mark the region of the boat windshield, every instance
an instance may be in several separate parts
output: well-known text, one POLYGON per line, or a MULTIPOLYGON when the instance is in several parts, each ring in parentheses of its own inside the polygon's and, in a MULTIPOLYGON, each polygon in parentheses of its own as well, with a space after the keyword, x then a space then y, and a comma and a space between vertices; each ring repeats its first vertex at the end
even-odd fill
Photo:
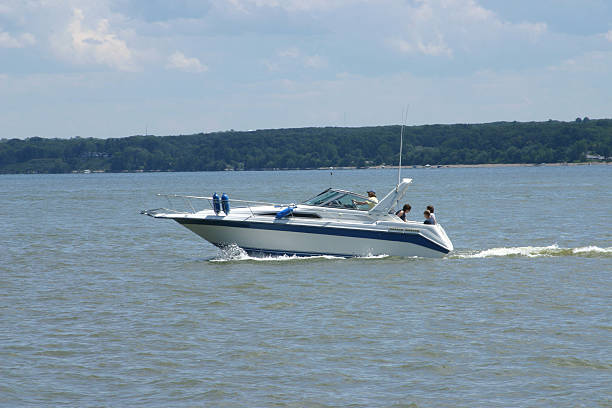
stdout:
POLYGON ((331 200, 331 198, 339 194, 337 193, 339 192, 332 190, 329 189, 324 191, 318 195, 304 202, 304 204, 315 206, 320 206, 327 202, 331 200))
POLYGON ((338 191, 329 189, 302 203, 307 205, 324 207, 363 210, 367 211, 371 208, 367 203, 367 197, 344 191, 338 191))

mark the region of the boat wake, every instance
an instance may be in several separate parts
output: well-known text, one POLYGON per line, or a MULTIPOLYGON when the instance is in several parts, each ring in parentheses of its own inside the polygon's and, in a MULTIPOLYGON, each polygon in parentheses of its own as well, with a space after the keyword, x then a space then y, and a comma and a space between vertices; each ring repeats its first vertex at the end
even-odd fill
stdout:
MULTIPOLYGON (((528 258, 545 257, 563 257, 570 256, 592 258, 612 258, 612 247, 608 247, 604 248, 596 246, 589 246, 573 248, 561 248, 557 244, 543 247, 532 246, 518 247, 508 247, 494 248, 477 251, 456 251, 448 256, 447 259, 471 259, 505 257, 524 257, 528 258)), ((328 255, 305 256, 287 255, 268 255, 256 256, 250 255, 244 250, 235 244, 221 249, 220 248, 217 256, 209 261, 212 262, 239 262, 243 261, 266 262, 304 261, 321 260, 342 260, 346 259, 375 260, 389 258, 395 258, 388 255, 370 255, 352 258, 346 258, 328 255)))
POLYGON ((360 257, 350 258, 328 255, 299 256, 295 255, 268 255, 256 256, 250 255, 242 248, 236 245, 231 245, 223 248, 219 248, 217 256, 209 261, 212 262, 229 262, 244 261, 267 262, 300 261, 325 260, 365 259, 379 259, 388 258, 390 255, 368 255, 360 257))
POLYGON ((603 248, 595 246, 590 246, 574 248, 560 248, 557 244, 544 247, 535 247, 531 246, 521 247, 495 248, 479 251, 463 252, 459 251, 449 257, 454 258, 478 258, 501 257, 527 257, 531 258, 538 257, 553 257, 576 256, 582 257, 605 258, 612 257, 612 247, 603 248))
POLYGON ((314 256, 279 255, 270 255, 254 256, 250 255, 243 249, 236 245, 231 245, 220 249, 216 258, 209 260, 212 262, 227 262, 246 261, 267 262, 274 261, 272 262, 295 261, 309 260, 318 259, 345 259, 340 257, 326 255, 314 256))

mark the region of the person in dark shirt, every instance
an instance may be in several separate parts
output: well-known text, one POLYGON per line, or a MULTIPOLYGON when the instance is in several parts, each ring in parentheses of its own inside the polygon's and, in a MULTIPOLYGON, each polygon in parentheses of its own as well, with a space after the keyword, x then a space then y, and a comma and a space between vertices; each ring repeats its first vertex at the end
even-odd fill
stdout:
POLYGON ((406 215, 410 212, 411 208, 411 206, 407 203, 406 203, 401 210, 398 211, 394 214, 396 215, 405 222, 407 221, 406 219, 406 215))
POLYGON ((429 210, 425 210, 424 213, 424 215, 425 219, 424 224, 434 224, 434 222, 431 216, 431 214, 429 210))
POLYGON ((431 218, 433 222, 431 223, 433 224, 437 224, 436 218, 434 213, 434 209, 433 205, 429 205, 428 204, 427 209, 430 213, 431 218))

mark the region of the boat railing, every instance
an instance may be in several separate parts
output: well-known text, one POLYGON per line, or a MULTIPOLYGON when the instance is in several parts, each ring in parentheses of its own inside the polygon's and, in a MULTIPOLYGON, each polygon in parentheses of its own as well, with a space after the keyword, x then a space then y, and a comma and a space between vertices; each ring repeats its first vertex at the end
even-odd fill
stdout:
MULTIPOLYGON (((168 200, 169 208, 166 209, 173 212, 186 214, 189 213, 196 213, 207 208, 201 205, 196 204, 198 200, 207 201, 210 208, 214 210, 213 199, 212 197, 197 196, 189 195, 167 194, 157 194, 158 197, 164 197, 168 200), (176 202, 182 202, 183 209, 175 209, 176 205, 176 202)), ((296 204, 283 204, 266 202, 249 200, 229 199, 230 208, 248 208, 253 216, 254 214, 251 207, 265 205, 277 207, 286 207, 291 205, 293 206, 296 204)))
MULTIPOLYGON (((178 214, 194 214, 205 209, 209 208, 214 210, 213 199, 212 197, 172 194, 164 194, 158 193, 157 197, 165 197, 168 201, 169 208, 161 208, 154 210, 157 212, 170 212, 178 214), (209 206, 198 204, 202 202, 207 202, 209 206), (181 203, 181 207, 177 208, 177 203, 181 203)), ((295 207, 299 205, 295 203, 285 204, 250 200, 242 200, 229 198, 230 209, 241 208, 248 208, 252 216, 256 216, 252 207, 259 206, 270 206, 278 208, 295 207)), ((338 210, 353 210, 365 216, 370 214, 366 211, 351 209, 327 208, 325 207, 315 206, 318 213, 325 213, 338 214, 338 210)))

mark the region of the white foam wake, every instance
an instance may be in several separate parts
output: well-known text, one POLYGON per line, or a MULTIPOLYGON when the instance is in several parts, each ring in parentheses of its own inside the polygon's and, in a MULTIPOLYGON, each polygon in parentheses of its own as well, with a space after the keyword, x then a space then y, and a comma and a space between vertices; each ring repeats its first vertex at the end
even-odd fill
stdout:
POLYGON ((369 254, 368 255, 358 256, 355 258, 360 259, 380 259, 387 258, 390 256, 386 254, 375 255, 369 254))
MULTIPOLYGON (((460 258, 467 259, 501 257, 526 257, 530 258, 543 257, 560 257, 565 256, 596 257, 612 257, 612 247, 587 246, 574 248, 562 248, 556 244, 545 246, 505 247, 494 248, 478 251, 457 251, 450 254, 450 258, 460 258)), ((303 256, 289 255, 272 255, 252 256, 237 245, 233 245, 219 250, 219 254, 210 262, 227 262, 244 261, 267 262, 306 261, 320 259, 337 260, 346 258, 328 255, 303 256)), ((357 259, 383 259, 389 257, 388 255, 368 255, 357 257, 357 259)))
POLYGON ((274 255, 252 256, 248 254, 245 250, 236 245, 231 245, 218 250, 220 251, 216 258, 209 260, 212 262, 225 262, 246 261, 269 262, 298 261, 318 259, 344 259, 344 258, 327 255, 307 256, 285 255, 274 255))
POLYGON ((561 248, 557 244, 541 247, 534 246, 516 247, 508 247, 494 248, 475 252, 463 253, 458 253, 454 255, 459 258, 477 258, 500 257, 545 257, 568 256, 590 256, 594 257, 605 256, 603 257, 612 256, 612 247, 603 248, 596 246, 589 246, 574 248, 561 248))
POLYGON ((597 253, 608 254, 612 253, 612 247, 602 248, 595 246, 586 246, 588 247, 584 247, 576 248, 572 250, 575 254, 590 253, 597 253))

